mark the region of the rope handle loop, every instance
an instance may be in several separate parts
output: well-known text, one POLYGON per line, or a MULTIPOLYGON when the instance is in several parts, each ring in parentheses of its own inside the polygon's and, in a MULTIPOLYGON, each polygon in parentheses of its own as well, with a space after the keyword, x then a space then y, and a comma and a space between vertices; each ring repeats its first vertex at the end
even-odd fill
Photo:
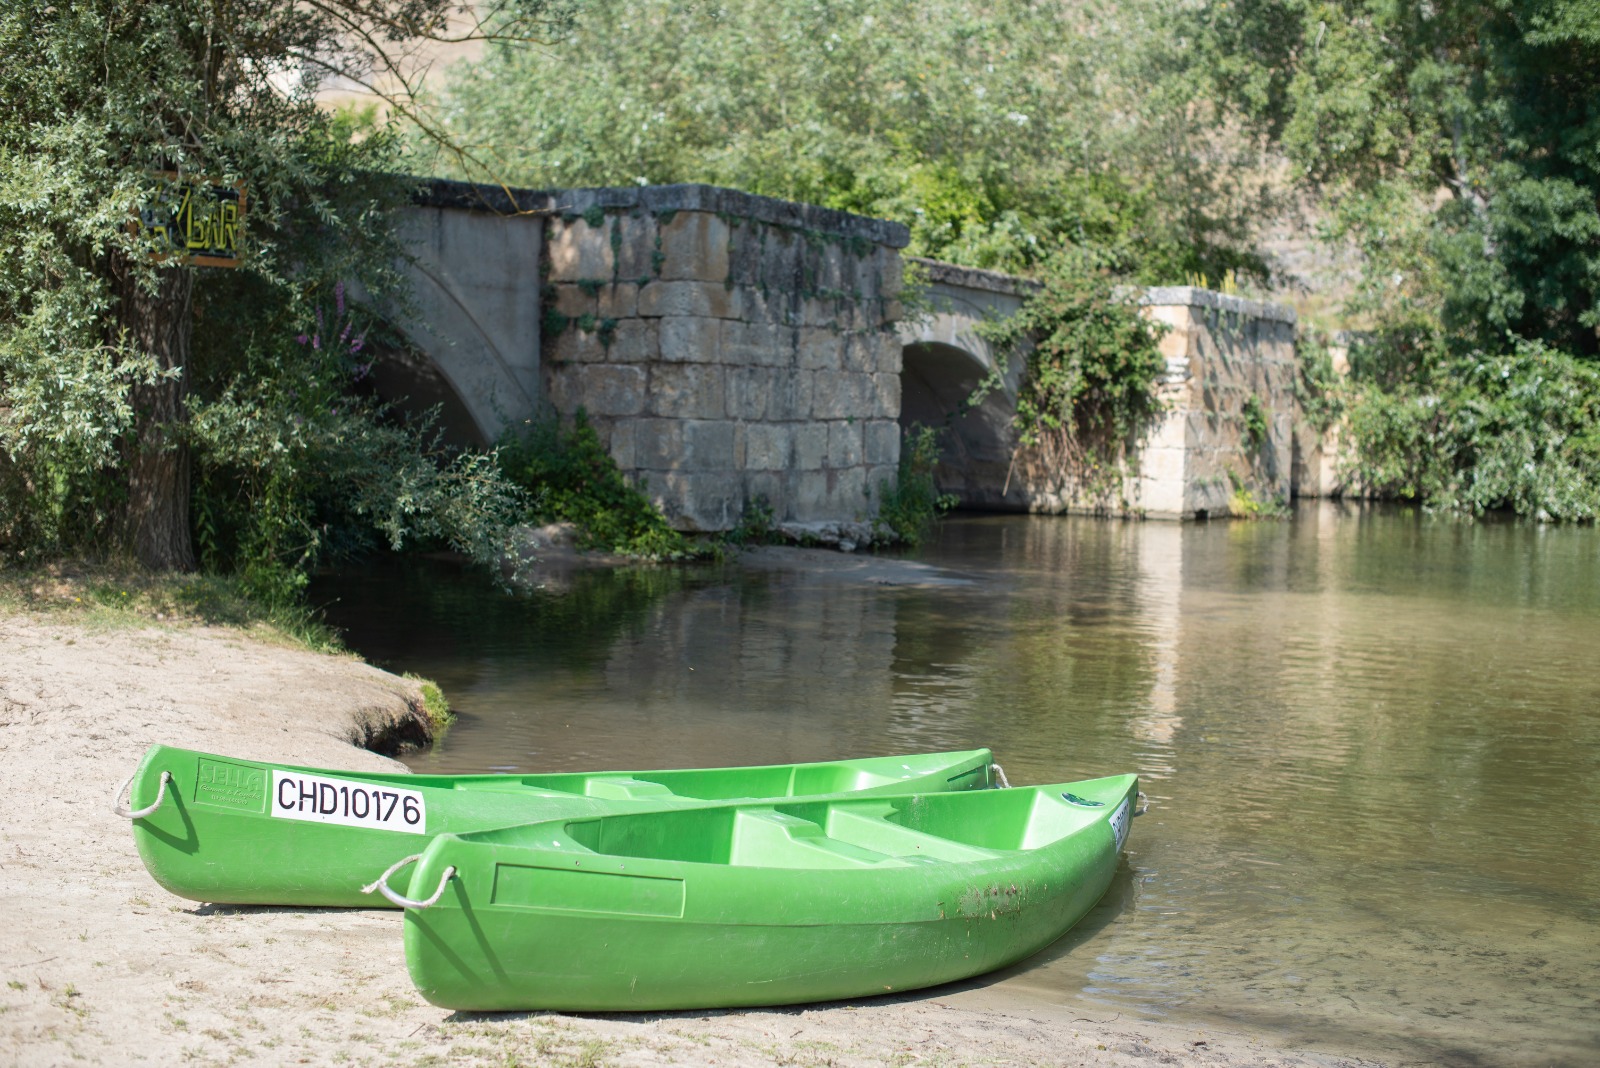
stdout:
POLYGON ((370 894, 376 891, 380 893, 391 902, 403 908, 426 909, 435 904, 442 895, 447 884, 456 872, 456 867, 452 866, 447 867, 442 874, 438 887, 430 897, 422 900, 408 898, 392 890, 386 881, 398 870, 421 859, 422 854, 415 854, 403 858, 391 866, 372 883, 361 888, 361 893, 370 894))
POLYGON ((111 809, 114 814, 133 820, 144 818, 154 813, 164 802, 167 784, 173 780, 170 772, 164 770, 160 773, 157 798, 151 805, 132 812, 122 804, 123 794, 128 791, 138 772, 131 775, 123 782, 114 795, 111 804, 111 809))
POLYGON ((992 762, 990 766, 998 780, 998 788, 1009 789, 1010 785, 1008 780, 1002 768, 998 762, 992 762))

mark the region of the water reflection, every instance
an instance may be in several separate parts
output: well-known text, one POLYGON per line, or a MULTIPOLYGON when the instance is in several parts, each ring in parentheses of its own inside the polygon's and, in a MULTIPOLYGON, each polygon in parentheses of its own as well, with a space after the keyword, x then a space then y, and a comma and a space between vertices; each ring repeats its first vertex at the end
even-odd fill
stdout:
POLYGON ((1600 772, 1600 531, 1515 524, 1463 524, 1399 512, 1320 505, 1302 508, 1291 523, 1146 524, 1057 519, 979 518, 950 521, 921 556, 955 581, 907 586, 805 571, 727 568, 594 574, 572 593, 529 591, 513 598, 444 565, 384 572, 322 588, 354 646, 381 661, 436 677, 465 715, 441 747, 417 760, 418 770, 548 769, 770 762, 991 745, 1015 782, 1051 781, 1136 769, 1153 806, 1135 826, 1125 872, 1083 928, 1024 966, 968 987, 970 995, 1130 1013, 1264 1032, 1281 1041, 1402 1060, 1471 1064, 1591 1064, 1600 1054, 1600 872, 1595 791, 1600 772))

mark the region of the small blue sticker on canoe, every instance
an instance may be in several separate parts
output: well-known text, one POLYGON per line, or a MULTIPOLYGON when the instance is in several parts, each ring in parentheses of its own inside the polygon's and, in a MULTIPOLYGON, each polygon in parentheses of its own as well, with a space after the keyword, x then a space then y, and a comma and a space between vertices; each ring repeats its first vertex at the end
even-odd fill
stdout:
POLYGON ((1071 793, 1062 793, 1062 798, 1068 802, 1075 805, 1095 808, 1104 807, 1105 803, 1103 802, 1086 799, 1071 793))

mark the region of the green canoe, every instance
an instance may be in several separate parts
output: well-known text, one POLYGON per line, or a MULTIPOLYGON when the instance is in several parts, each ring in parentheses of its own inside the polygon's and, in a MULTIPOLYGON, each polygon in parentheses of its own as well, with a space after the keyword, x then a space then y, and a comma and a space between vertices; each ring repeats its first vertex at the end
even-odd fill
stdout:
POLYGON ((457 1010, 655 1010, 785 1004, 866 996, 959 980, 1018 961, 1057 940, 1097 902, 1111 881, 1133 812, 1138 780, 1125 775, 1063 785, 946 793, 765 802, 563 819, 475 834, 438 836, 422 853, 410 878, 404 941, 410 975, 423 996, 436 1005, 457 1010))
POLYGON ((962 790, 991 786, 991 752, 986 750, 759 767, 563 774, 457 776, 365 773, 261 763, 157 745, 147 751, 128 786, 129 808, 113 807, 131 818, 137 847, 151 875, 167 890, 190 899, 220 903, 385 907, 384 899, 362 894, 361 887, 392 862, 422 849, 434 834, 478 831, 544 820, 742 799, 835 794, 962 790))

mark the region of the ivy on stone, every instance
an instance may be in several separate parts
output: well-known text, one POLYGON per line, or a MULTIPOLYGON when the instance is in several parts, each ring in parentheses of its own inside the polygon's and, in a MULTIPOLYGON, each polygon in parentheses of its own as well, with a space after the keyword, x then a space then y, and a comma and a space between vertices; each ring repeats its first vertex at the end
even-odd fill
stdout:
POLYGON ((1103 257, 1070 248, 1052 257, 1041 287, 1026 299, 1019 313, 1009 318, 979 325, 979 332, 996 347, 997 367, 967 402, 974 407, 991 391, 1004 388, 1005 368, 1022 365, 1014 421, 1019 451, 1030 451, 1057 477, 1073 479, 1092 489, 1107 489, 1124 464, 1137 463, 1135 444, 1163 411, 1156 387, 1166 365, 1158 346, 1164 328, 1141 314, 1132 294, 1110 271, 1103 257))

